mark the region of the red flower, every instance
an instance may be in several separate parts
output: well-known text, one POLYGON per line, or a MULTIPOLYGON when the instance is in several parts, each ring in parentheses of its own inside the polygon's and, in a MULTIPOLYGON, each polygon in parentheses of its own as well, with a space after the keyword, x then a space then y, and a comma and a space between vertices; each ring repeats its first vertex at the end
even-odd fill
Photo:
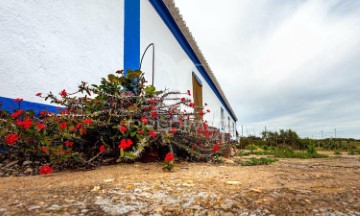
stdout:
POLYGON ((50 174, 53 170, 49 165, 45 165, 41 167, 40 168, 39 170, 41 175, 45 175, 50 174))
POLYGON ((19 110, 17 111, 12 114, 11 115, 12 118, 16 118, 21 115, 24 111, 23 110, 19 110))
POLYGON ((185 98, 181 98, 181 102, 184 102, 186 99, 185 98))
POLYGON ((67 123, 65 122, 61 122, 59 125, 61 129, 66 129, 67 127, 67 123))
POLYGON ((62 97, 66 97, 67 95, 67 93, 65 89, 63 89, 60 93, 60 94, 62 97))
POLYGON ((177 131, 177 129, 175 128, 171 128, 171 131, 174 135, 177 131))
POLYGON ((80 128, 80 135, 86 135, 87 133, 86 129, 82 128, 80 128))
POLYGON ((151 104, 154 104, 155 102, 155 101, 152 97, 151 100, 150 98, 148 102, 151 104))
POLYGON ((187 90, 187 93, 190 97, 191 95, 191 94, 190 90, 187 90))
POLYGON ((92 123, 92 119, 90 118, 85 119, 83 122, 85 125, 90 125, 92 123))
POLYGON ((208 126, 207 122, 203 122, 203 127, 205 131, 208 131, 208 126))
POLYGON ((180 118, 178 121, 181 126, 183 126, 183 122, 180 118))
POLYGON ((197 133, 200 134, 202 133, 202 130, 201 129, 197 129, 197 133))
POLYGON ((152 130, 150 130, 149 133, 151 137, 156 137, 158 135, 152 130))
POLYGON ((119 144, 118 147, 119 149, 123 149, 124 150, 130 147, 131 147, 131 146, 133 143, 131 139, 122 139, 119 144))
POLYGON ((146 117, 142 117, 140 121, 144 124, 147 124, 148 123, 148 119, 146 117))
POLYGON ((40 115, 44 116, 48 114, 47 111, 44 111, 40 112, 40 115))
POLYGON ((195 104, 191 102, 189 103, 189 107, 190 107, 194 108, 195 104))
POLYGON ((154 118, 157 118, 157 112, 153 111, 155 112, 151 112, 151 116, 154 118))
POLYGON ((16 134, 14 133, 12 134, 8 134, 5 139, 5 142, 9 145, 13 145, 19 138, 20 137, 16 134))
POLYGON ((100 101, 96 100, 94 100, 93 103, 96 104, 100 104, 100 101))
POLYGON ((80 122, 74 127, 77 129, 81 128, 82 127, 82 123, 80 122))
POLYGON ((16 123, 18 126, 22 127, 26 130, 30 128, 32 125, 31 119, 29 117, 24 121, 17 120, 16 123))
POLYGON ((216 143, 213 147, 213 150, 214 154, 220 151, 220 147, 219 144, 216 143))
POLYGON ((68 110, 67 110, 61 110, 61 114, 65 115, 70 113, 69 112, 68 110))
POLYGON ((67 147, 72 147, 74 143, 70 141, 66 141, 65 144, 67 147))
POLYGON ((46 147, 42 147, 41 151, 44 153, 48 152, 47 151, 47 148, 46 147))
POLYGON ((104 152, 106 148, 105 149, 105 145, 101 145, 99 148, 100 153, 101 152, 104 152))
POLYGON ((144 134, 144 130, 139 130, 138 133, 140 135, 144 134))
POLYGON ((37 129, 40 131, 46 128, 46 125, 44 124, 39 123, 37 124, 36 125, 37 129))
POLYGON ((36 96, 41 97, 41 93, 36 93, 36 96))
POLYGON ((127 127, 123 125, 121 125, 120 128, 120 132, 124 134, 127 130, 127 127))
POLYGON ((170 152, 171 153, 167 153, 165 157, 165 161, 168 162, 170 162, 174 160, 174 154, 170 152))
POLYGON ((19 103, 23 101, 23 99, 21 98, 18 98, 14 99, 14 101, 15 102, 19 103))
POLYGON ((210 109, 205 110, 209 113, 210 113, 210 109))

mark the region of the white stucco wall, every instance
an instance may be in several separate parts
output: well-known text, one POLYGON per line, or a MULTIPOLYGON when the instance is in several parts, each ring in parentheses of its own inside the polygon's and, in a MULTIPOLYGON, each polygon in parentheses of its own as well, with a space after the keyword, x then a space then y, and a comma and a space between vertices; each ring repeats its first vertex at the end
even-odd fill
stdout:
POLYGON ((35 93, 40 92, 45 93, 51 91, 58 93, 64 88, 69 92, 74 91, 81 81, 86 81, 90 83, 99 83, 100 78, 123 67, 124 0, 0 0, 0 96, 12 98, 20 97, 30 101, 45 103, 42 99, 35 97, 35 93))
MULTIPOLYGON (((201 79, 203 86, 203 102, 208 104, 207 109, 211 109, 210 113, 205 115, 204 120, 208 121, 209 125, 220 128, 220 113, 221 107, 223 107, 225 116, 225 132, 230 132, 234 136, 234 130, 229 131, 228 124, 228 116, 230 116, 208 84, 197 70, 194 64, 182 48, 176 39, 156 11, 148 0, 141 0, 141 35, 140 52, 143 53, 146 48, 150 43, 154 43, 156 48, 155 61, 155 78, 154 82, 156 87, 160 89, 178 90, 184 92, 188 89, 192 91, 192 72, 195 72, 197 76, 201 79)), ((144 59, 142 69, 145 73, 146 78, 151 84, 152 52, 150 49, 144 59)), ((231 124, 234 122, 231 118, 231 124)))

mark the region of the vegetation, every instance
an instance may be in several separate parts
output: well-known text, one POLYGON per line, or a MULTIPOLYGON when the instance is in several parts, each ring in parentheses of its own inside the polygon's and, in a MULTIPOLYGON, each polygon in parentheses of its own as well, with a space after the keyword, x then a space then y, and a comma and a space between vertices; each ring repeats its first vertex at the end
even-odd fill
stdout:
POLYGON ((250 166, 263 165, 267 165, 275 162, 279 160, 278 159, 272 158, 257 158, 253 157, 251 158, 249 159, 251 160, 239 162, 241 166, 250 166))
POLYGON ((79 167, 94 167, 105 159, 115 162, 129 162, 140 159, 150 152, 155 152, 165 162, 164 166, 165 170, 171 170, 173 166, 174 154, 178 159, 196 161, 208 161, 215 155, 227 155, 230 148, 227 143, 221 142, 219 132, 215 129, 210 128, 206 122, 196 120, 198 115, 204 115, 211 110, 204 111, 206 107, 195 107, 190 96, 192 92, 168 92, 158 91, 152 86, 147 86, 142 71, 129 71, 126 76, 123 71, 117 71, 116 74, 111 74, 101 80, 100 85, 89 85, 83 81, 76 92, 69 93, 64 89, 57 96, 51 92, 44 96, 40 93, 35 94, 59 106, 59 113, 51 113, 45 110, 38 114, 31 110, 21 110, 22 98, 15 99, 19 106, 12 114, 0 109, 0 162, 6 159, 19 160, 19 164, 26 160, 39 161, 44 165, 57 169, 75 169, 79 167), (194 108, 199 111, 194 113, 194 108))

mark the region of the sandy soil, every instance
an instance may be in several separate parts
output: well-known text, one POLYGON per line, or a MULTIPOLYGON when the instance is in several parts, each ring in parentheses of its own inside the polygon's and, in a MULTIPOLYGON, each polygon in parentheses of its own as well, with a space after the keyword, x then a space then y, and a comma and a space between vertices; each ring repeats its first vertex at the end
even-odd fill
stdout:
POLYGON ((178 163, 175 172, 168 173, 161 170, 162 164, 158 163, 138 164, 125 164, 103 167, 93 171, 83 172, 66 172, 54 173, 45 177, 41 176, 13 177, 0 178, 0 215, 173 215, 360 215, 360 156, 343 156, 321 159, 282 159, 270 165, 245 167, 234 164, 230 161, 222 165, 204 164, 178 163))

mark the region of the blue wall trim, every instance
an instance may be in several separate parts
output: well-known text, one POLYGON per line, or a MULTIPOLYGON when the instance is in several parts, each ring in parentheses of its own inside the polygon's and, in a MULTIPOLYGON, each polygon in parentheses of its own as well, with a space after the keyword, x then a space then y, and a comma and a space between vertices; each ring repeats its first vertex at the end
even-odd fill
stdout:
POLYGON ((192 49, 190 45, 187 41, 185 37, 182 33, 180 29, 177 25, 174 19, 168 10, 166 6, 162 0, 149 0, 155 9, 174 36, 179 43, 180 45, 187 54, 189 57, 193 62, 205 80, 207 82, 222 104, 228 112, 234 121, 237 121, 237 119, 232 113, 229 108, 226 104, 219 91, 204 68, 201 64, 195 53, 192 49))
POLYGON ((128 70, 130 69, 135 70, 139 69, 140 65, 140 0, 125 0, 124 16, 124 69, 126 75, 128 70))
MULTIPOLYGON (((45 111, 51 112, 58 113, 58 107, 50 105, 32 102, 24 101, 23 100, 20 104, 20 108, 23 110, 34 110, 35 113, 38 114, 42 111, 47 110, 45 111)), ((0 103, 2 104, 0 107, 0 109, 5 110, 11 113, 12 113, 18 109, 18 103, 13 101, 15 100, 13 99, 4 97, 0 97, 0 103)))

